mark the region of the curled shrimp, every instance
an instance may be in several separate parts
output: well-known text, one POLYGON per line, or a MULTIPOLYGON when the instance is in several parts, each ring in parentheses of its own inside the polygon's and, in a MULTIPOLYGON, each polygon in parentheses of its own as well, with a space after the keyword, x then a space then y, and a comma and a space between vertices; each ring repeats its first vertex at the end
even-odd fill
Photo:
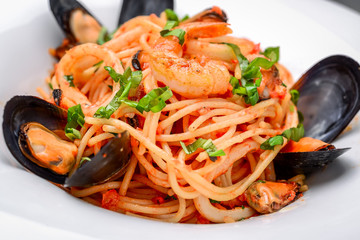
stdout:
MULTIPOLYGON (((206 57, 202 55, 190 58, 184 56, 183 48, 179 43, 176 37, 171 36, 164 38, 160 38, 156 41, 150 54, 150 66, 155 79, 167 85, 175 92, 185 97, 190 98, 205 97, 210 95, 223 94, 227 91, 230 77, 230 74, 226 66, 223 62, 206 57)), ((212 22, 196 22, 181 25, 178 27, 186 31, 185 39, 185 43, 191 39, 203 37, 216 37, 227 34, 231 32, 226 23, 212 22)))

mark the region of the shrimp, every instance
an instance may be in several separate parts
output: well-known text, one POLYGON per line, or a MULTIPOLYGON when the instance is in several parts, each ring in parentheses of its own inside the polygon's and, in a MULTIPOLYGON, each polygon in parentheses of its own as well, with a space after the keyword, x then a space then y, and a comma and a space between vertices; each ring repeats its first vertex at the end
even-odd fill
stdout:
MULTIPOLYGON (((170 87, 175 92, 185 97, 189 98, 206 97, 210 95, 223 94, 227 91, 229 84, 230 74, 226 66, 223 62, 200 55, 193 58, 185 58, 183 50, 176 37, 170 36, 165 38, 160 38, 156 41, 150 54, 150 65, 154 78, 170 87)), ((217 37, 231 32, 226 23, 208 22, 197 22, 184 24, 178 27, 186 31, 185 39, 185 43, 190 39, 202 37, 217 37)))
POLYGON ((280 77, 278 69, 274 66, 272 68, 265 70, 267 69, 262 69, 260 70, 262 74, 263 78, 260 86, 258 89, 259 94, 261 99, 274 98, 284 98, 287 92, 287 88, 284 86, 282 81, 280 77))

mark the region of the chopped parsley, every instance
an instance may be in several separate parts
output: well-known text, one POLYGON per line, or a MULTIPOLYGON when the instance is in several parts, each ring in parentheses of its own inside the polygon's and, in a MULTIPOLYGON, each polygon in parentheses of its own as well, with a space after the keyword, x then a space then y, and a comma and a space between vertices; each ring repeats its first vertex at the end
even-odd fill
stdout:
POLYGON ((105 68, 113 80, 120 83, 120 88, 111 101, 108 105, 99 108, 94 115, 94 117, 103 118, 110 118, 113 113, 119 108, 123 102, 131 107, 136 108, 139 112, 143 113, 145 111, 160 112, 166 105, 166 101, 171 98, 173 94, 170 88, 166 86, 161 88, 154 89, 152 90, 142 98, 138 102, 129 100, 128 97, 135 95, 136 88, 138 87, 142 79, 142 71, 132 71, 128 67, 123 74, 117 73, 112 67, 106 66, 105 68))
POLYGON ((279 47, 272 47, 265 49, 263 54, 270 59, 270 61, 264 58, 258 57, 251 62, 248 61, 245 56, 241 54, 240 48, 236 45, 231 43, 227 43, 223 42, 222 44, 228 45, 233 51, 238 61, 241 72, 241 77, 240 82, 236 77, 231 77, 230 82, 233 88, 233 94, 237 94, 243 96, 247 104, 255 105, 259 100, 259 96, 257 88, 261 86, 262 76, 260 68, 268 69, 272 67, 279 59, 279 47))
POLYGON ((216 146, 213 143, 211 139, 207 139, 199 138, 193 143, 187 146, 181 141, 180 142, 181 145, 186 154, 191 154, 195 152, 198 148, 202 148, 203 149, 207 152, 209 156, 211 161, 216 161, 217 157, 220 156, 225 156, 225 152, 222 150, 217 150, 216 146))
POLYGON ((305 132, 304 129, 303 124, 299 124, 296 128, 291 128, 286 130, 280 135, 275 136, 268 139, 260 145, 260 148, 264 150, 274 150, 274 146, 283 144, 284 140, 283 138, 287 138, 288 140, 292 140, 297 142, 303 137, 305 132))
POLYGON ((74 77, 73 79, 73 75, 64 75, 64 79, 68 82, 69 82, 69 86, 71 87, 75 87, 74 82, 73 84, 74 77))
POLYGON ((211 203, 219 203, 221 202, 216 200, 210 199, 209 199, 211 203))
MULTIPOLYGON (((179 43, 182 45, 183 45, 185 38, 185 36, 186 32, 182 29, 178 29, 170 30, 178 26, 180 22, 178 17, 174 11, 170 9, 166 9, 165 12, 167 17, 167 21, 164 28, 163 29, 160 33, 161 36, 163 37, 172 36, 170 35, 175 36, 179 39, 179 43)), ((187 20, 186 15, 181 21, 185 21, 184 20, 185 17, 187 20)))
POLYGON ((67 114, 67 123, 65 127, 65 134, 70 140, 79 139, 81 138, 81 136, 80 132, 76 129, 80 124, 81 128, 85 122, 84 117, 85 117, 80 104, 77 105, 69 108, 67 114))
POLYGON ((102 27, 99 33, 98 40, 97 38, 97 43, 100 45, 102 45, 107 42, 111 40, 113 37, 113 35, 114 33, 109 34, 106 28, 104 27, 102 27))
POLYGON ((169 200, 174 199, 172 200, 177 200, 177 199, 175 195, 170 195, 172 196, 168 195, 163 199, 165 200, 169 200))

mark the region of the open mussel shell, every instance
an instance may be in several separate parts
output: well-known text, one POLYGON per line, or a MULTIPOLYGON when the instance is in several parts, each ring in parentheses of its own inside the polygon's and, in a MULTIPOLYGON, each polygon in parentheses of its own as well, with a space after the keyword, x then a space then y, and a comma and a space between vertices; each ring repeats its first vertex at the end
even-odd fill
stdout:
POLYGON ((159 16, 161 12, 162 12, 166 9, 173 9, 174 7, 174 1, 172 0, 124 0, 122 4, 121 12, 120 15, 118 25, 119 26, 128 20, 137 16, 142 15, 148 15, 153 13, 159 16))
POLYGON ((65 180, 65 187, 74 186, 78 186, 82 187, 100 184, 109 180, 121 176, 125 172, 126 168, 129 163, 131 146, 130 148, 130 137, 127 131, 122 133, 121 138, 117 137, 113 138, 111 141, 102 148, 98 154, 91 158, 91 161, 85 163, 70 176, 65 180))
POLYGON ((3 121, 3 132, 5 141, 11 153, 20 164, 28 170, 45 179, 56 183, 63 184, 66 176, 57 174, 46 168, 44 168, 29 160, 22 152, 18 143, 20 129, 23 124, 29 122, 37 122, 48 128, 49 130, 64 129, 67 122, 67 111, 39 98, 31 96, 16 96, 7 102, 4 110, 3 121))
MULTIPOLYGON (((335 55, 324 59, 308 70, 296 83, 293 88, 299 90, 300 96, 297 106, 304 116, 304 120, 305 136, 311 137, 326 142, 332 142, 347 126, 360 109, 360 66, 356 61, 348 57, 340 55, 335 55)), ((291 152, 279 153, 274 160, 275 167, 278 178, 282 179, 291 177, 297 174, 309 174, 323 168, 351 148, 337 149, 331 145, 332 147, 310 152, 291 152)))
POLYGON ((76 10, 81 10, 82 12, 87 14, 94 18, 99 24, 101 26, 103 25, 81 4, 78 1, 74 0, 49 0, 50 7, 53 14, 58 24, 63 31, 66 36, 71 42, 75 42, 77 41, 75 36, 71 28, 71 14, 76 10))
POLYGON ((305 73, 293 87, 293 89, 297 89, 300 93, 300 97, 297 106, 304 116, 304 120, 305 136, 315 138, 327 142, 332 142, 346 127, 360 109, 360 67, 358 63, 349 57, 339 55, 335 55, 324 59, 315 65, 305 73))
POLYGON ((337 149, 333 148, 334 149, 326 149, 318 151, 308 152, 295 152, 279 153, 274 160, 276 175, 278 179, 288 179, 294 176, 299 174, 303 174, 308 175, 319 170, 324 169, 328 164, 332 162, 341 155, 350 149, 350 148, 337 149))
POLYGON ((67 122, 67 111, 43 100, 39 98, 31 96, 16 96, 7 102, 4 110, 3 121, 3 132, 6 143, 10 151, 17 161, 29 171, 45 179, 55 183, 81 187, 89 186, 99 184, 116 177, 121 177, 130 161, 130 137, 127 132, 123 132, 120 137, 114 137, 105 145, 101 148, 100 152, 91 158, 91 161, 83 163, 69 178, 66 174, 62 175, 40 166, 27 157, 32 152, 22 152, 22 139, 18 137, 22 132, 22 127, 26 123, 32 122, 40 124, 52 131, 64 129, 67 122))

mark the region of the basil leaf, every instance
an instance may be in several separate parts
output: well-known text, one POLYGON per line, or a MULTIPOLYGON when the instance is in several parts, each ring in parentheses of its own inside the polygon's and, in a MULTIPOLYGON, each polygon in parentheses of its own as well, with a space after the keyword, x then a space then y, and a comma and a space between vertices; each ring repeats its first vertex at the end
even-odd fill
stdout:
POLYGON ((302 113, 303 112, 297 111, 298 114, 299 124, 303 123, 304 119, 304 117, 302 113))
POLYGON ((67 126, 70 128, 76 128, 79 124, 82 128, 85 122, 84 117, 85 117, 80 104, 78 104, 68 109, 67 118, 67 126))
POLYGON ((259 57, 254 59, 251 63, 247 60, 245 56, 241 54, 240 48, 236 45, 231 43, 222 42, 221 44, 225 44, 231 47, 239 63, 239 66, 241 70, 241 85, 231 76, 230 83, 233 87, 233 94, 236 94, 244 96, 245 102, 248 104, 255 105, 259 100, 259 95, 257 89, 260 85, 262 80, 262 76, 260 68, 268 69, 272 67, 274 63, 278 61, 279 57, 279 47, 275 47, 267 48, 263 54, 270 59, 270 61, 264 58, 259 57))
POLYGON ((167 33, 171 31, 170 30, 179 25, 178 22, 179 21, 167 21, 165 26, 163 30, 160 33, 161 36, 163 36, 167 33))
POLYGON ((285 130, 282 134, 282 136, 286 137, 287 139, 292 140, 297 142, 303 137, 305 132, 304 129, 303 124, 299 124, 296 128, 292 128, 285 130))
POLYGON ((283 144, 283 137, 287 138, 288 140, 292 140, 298 142, 304 135, 304 128, 302 124, 300 124, 295 128, 291 128, 286 130, 280 135, 275 136, 270 138, 264 142, 260 145, 260 148, 264 150, 274 150, 274 146, 283 144))
POLYGON ((173 94, 171 90, 167 85, 166 87, 154 89, 152 90, 142 98, 139 101, 136 107, 136 108, 139 112, 143 113, 143 111, 149 112, 150 111, 154 112, 158 112, 162 110, 166 105, 165 101, 172 97, 173 94))
POLYGON ((245 102, 248 104, 254 105, 258 102, 259 98, 259 95, 257 90, 257 86, 253 84, 249 83, 248 82, 245 86, 246 91, 245 102))
POLYGON ((278 145, 282 145, 284 140, 282 136, 277 135, 277 136, 272 137, 268 139, 260 145, 260 148, 264 150, 274 150, 274 146, 278 145))
POLYGON ((300 92, 299 94, 298 90, 292 89, 291 91, 290 89, 291 99, 291 100, 294 104, 296 107, 299 98, 300 96, 300 92))
POLYGON ((65 130, 65 136, 69 138, 69 139, 73 141, 75 139, 79 139, 81 138, 81 134, 80 133, 77 129, 73 128, 68 128, 66 129, 65 130))
POLYGON ((178 29, 180 28, 176 29, 175 29, 171 31, 167 32, 163 34, 160 35, 163 37, 172 36, 176 36, 179 40, 179 44, 182 46, 184 44, 185 36, 186 32, 182 29, 178 29))
POLYGON ((247 70, 245 71, 250 71, 248 70, 254 68, 258 68, 260 67, 266 69, 267 69, 271 68, 274 64, 274 62, 272 62, 264 58, 258 57, 254 59, 249 65, 247 70))
POLYGON ((233 88, 232 91, 233 94, 236 94, 238 90, 241 86, 240 87, 239 81, 238 79, 232 76, 231 77, 229 82, 233 88))
POLYGON ((105 61, 102 60, 100 61, 99 62, 94 64, 93 67, 98 67, 105 61))
POLYGON ((209 199, 211 203, 219 203, 221 202, 216 200, 210 199, 209 199))
POLYGON ((54 90, 53 87, 52 83, 49 82, 48 85, 51 90, 54 90))
POLYGON ((245 56, 243 55, 242 54, 239 47, 237 45, 230 43, 223 42, 220 44, 224 44, 227 45, 232 48, 233 51, 239 63, 240 68, 243 73, 247 68, 249 64, 249 62, 245 56))
POLYGON ((164 11, 166 15, 167 19, 168 20, 172 21, 176 21, 178 22, 179 20, 177 15, 173 10, 169 9, 165 9, 164 11))
POLYGON ((203 149, 207 152, 209 156, 212 161, 216 161, 217 157, 220 156, 224 156, 225 154, 223 150, 217 150, 211 139, 207 139, 199 138, 193 143, 187 146, 181 141, 180 142, 181 145, 186 154, 191 154, 195 152, 198 148, 202 148, 203 149))
POLYGON ((67 114, 67 123, 65 127, 65 134, 68 138, 72 140, 81 138, 81 135, 80 133, 76 128, 80 125, 82 128, 85 122, 84 117, 85 117, 80 104, 77 105, 69 108, 67 114))
POLYGON ((73 75, 64 75, 64 79, 68 82, 69 82, 69 86, 71 87, 75 87, 74 83, 73 82, 73 75))
POLYGON ((172 196, 168 195, 163 199, 166 200, 171 200, 169 199, 177 200, 176 196, 174 195, 170 195, 172 196))
POLYGON ((180 21, 181 22, 183 22, 187 20, 188 18, 189 20, 189 15, 185 15, 180 21))
POLYGON ((276 63, 279 61, 279 47, 269 47, 267 48, 266 48, 264 52, 262 54, 270 59, 271 62, 276 63))
POLYGON ((97 43, 100 45, 102 45, 113 38, 113 33, 111 34, 110 35, 105 27, 102 27, 100 31, 98 36, 97 43))
POLYGON ((121 86, 119 90, 115 95, 109 104, 108 103, 105 107, 103 106, 102 106, 95 112, 94 117, 100 118, 104 118, 109 119, 114 112, 119 108, 124 98, 127 99, 127 94, 128 94, 131 87, 131 82, 130 82, 124 87, 121 86))
POLYGON ((140 83, 142 79, 142 71, 136 71, 132 72, 129 66, 126 70, 125 70, 123 74, 117 73, 113 68, 109 66, 105 66, 104 68, 109 74, 112 79, 116 82, 120 82, 121 85, 124 86, 130 82, 132 83, 132 88, 137 88, 140 83))
POLYGON ((107 72, 108 70, 108 72, 110 76, 115 82, 119 82, 120 78, 120 75, 122 74, 117 73, 113 68, 109 66, 105 66, 104 68, 107 72))

